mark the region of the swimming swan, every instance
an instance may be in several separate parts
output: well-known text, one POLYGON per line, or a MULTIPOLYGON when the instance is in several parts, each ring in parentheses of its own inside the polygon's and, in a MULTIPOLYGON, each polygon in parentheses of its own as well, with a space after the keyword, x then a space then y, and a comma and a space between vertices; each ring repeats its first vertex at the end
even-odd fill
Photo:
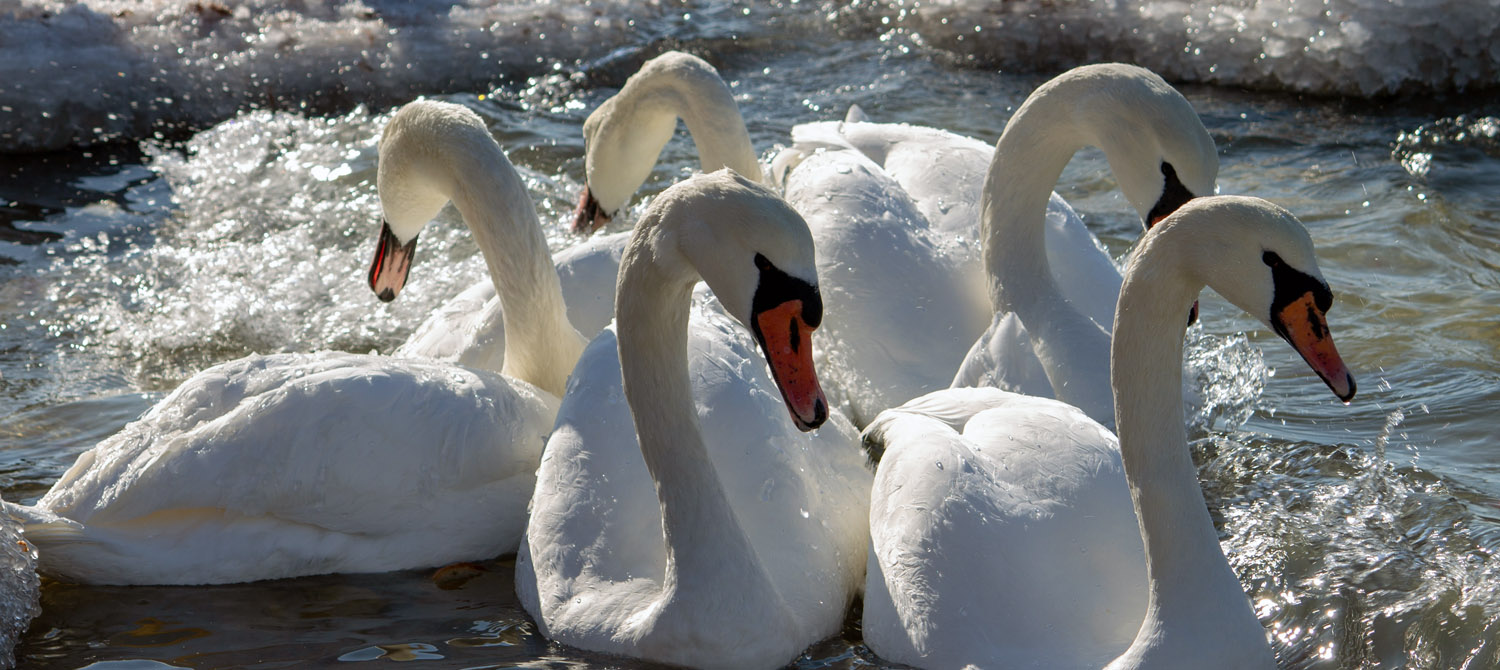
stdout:
POLYGON ((1184 430, 1181 368, 1185 314, 1204 284, 1256 317, 1291 344, 1342 401, 1351 400, 1356 387, 1335 348, 1324 317, 1333 296, 1319 272, 1306 230, 1289 212, 1256 198, 1217 196, 1192 200, 1145 234, 1129 262, 1118 305, 1111 359, 1119 439, 1071 405, 986 387, 938 391, 881 414, 866 430, 866 440, 885 447, 873 490, 863 630, 865 642, 882 658, 923 668, 1030 667, 1129 670, 1141 668, 1275 668, 1264 630, 1224 556, 1200 489, 1184 430))
POLYGON ((479 237, 499 239, 486 258, 503 300, 528 316, 523 324, 507 322, 506 376, 449 365, 336 352, 251 356, 210 368, 192 377, 138 420, 85 453, 34 506, 4 508, 25 521, 25 536, 39 547, 42 572, 70 581, 121 584, 201 584, 237 582, 335 572, 377 572, 488 558, 513 550, 522 534, 536 466, 567 375, 584 344, 564 315, 559 287, 528 194, 477 115, 457 105, 418 101, 401 108, 383 132, 377 181, 386 220, 369 280, 376 291, 392 298, 403 286, 419 228, 451 198, 479 237))
MULTIPOLYGON (((826 327, 815 336, 825 383, 837 407, 848 411, 858 425, 877 412, 920 391, 947 385, 967 349, 984 328, 987 318, 981 291, 964 289, 951 268, 952 264, 925 235, 925 225, 893 183, 887 182, 890 200, 877 193, 878 203, 857 213, 835 211, 841 203, 864 207, 863 192, 836 200, 838 184, 804 180, 784 189, 784 197, 807 219, 816 241, 819 273, 828 307, 826 327), (842 278, 854 256, 888 270, 877 279, 856 285, 842 278), (910 312, 914 306, 900 298, 925 290, 924 320, 891 321, 886 317, 910 312), (874 338, 872 345, 847 347, 846 336, 861 345, 874 338), (870 319, 880 320, 880 329, 868 328, 870 319), (947 353, 933 364, 933 351, 947 353)), ((645 63, 620 91, 594 111, 585 124, 587 183, 575 220, 575 229, 586 231, 606 223, 643 183, 680 118, 685 121, 705 171, 726 165, 759 182, 765 178, 730 90, 711 65, 694 56, 670 51, 645 63)), ((851 184, 850 189, 869 189, 845 176, 845 165, 819 165, 816 156, 798 170, 851 184)))
POLYGON ((527 533, 515 563, 518 597, 545 636, 564 644, 671 664, 708 668, 772 668, 784 666, 814 642, 837 634, 863 573, 870 476, 855 432, 847 420, 827 410, 813 368, 811 334, 822 316, 811 238, 801 218, 773 193, 730 170, 694 176, 658 194, 637 225, 624 256, 617 291, 617 323, 591 342, 577 365, 539 470, 527 533), (690 307, 690 295, 701 275, 724 308, 690 307), (753 351, 759 344, 771 369, 753 351))
MULTIPOLYGON (((674 130, 678 117, 682 118, 698 142, 701 170, 708 172, 728 166, 758 181, 763 177, 732 94, 712 66, 694 56, 673 51, 648 61, 616 95, 596 109, 585 123, 587 176, 573 225, 576 232, 592 232, 610 221, 644 182, 674 130), (604 127, 629 127, 629 133, 598 132, 604 127)), ((396 352, 397 356, 424 357, 495 370, 504 356, 505 332, 500 326, 503 311, 488 282, 479 282, 452 298, 426 321, 396 352)), ((555 258, 570 321, 586 338, 593 339, 613 317, 615 279, 629 231, 600 236, 560 251, 555 258)))
MULTIPOLYGON (((1012 117, 995 148, 946 131, 903 124, 867 123, 855 109, 847 121, 804 124, 793 129, 794 144, 771 172, 778 176, 815 152, 851 148, 873 161, 911 197, 956 264, 966 268, 963 239, 983 242, 992 303, 1002 287, 1005 302, 991 305, 990 328, 974 341, 951 379, 953 386, 988 386, 1068 400, 1108 426, 1113 420, 1108 397, 1107 341, 1121 278, 1112 261, 1072 209, 1052 189, 1071 156, 1086 144, 1101 147, 1122 190, 1148 227, 1193 196, 1212 194, 1218 166, 1214 143, 1187 101, 1157 75, 1134 65, 1104 64, 1073 68, 1038 88, 1012 117)), ((881 282, 889 267, 848 265, 824 279, 831 288, 843 285, 864 286, 881 282)), ((911 289, 903 299, 914 303, 925 294, 911 289)), ((878 329, 862 322, 851 329, 858 333, 878 329)), ((786 178, 789 184, 807 173, 793 169, 786 178)), ((820 216, 799 208, 812 224, 820 216)), ((825 209, 851 209, 813 202, 825 209)))

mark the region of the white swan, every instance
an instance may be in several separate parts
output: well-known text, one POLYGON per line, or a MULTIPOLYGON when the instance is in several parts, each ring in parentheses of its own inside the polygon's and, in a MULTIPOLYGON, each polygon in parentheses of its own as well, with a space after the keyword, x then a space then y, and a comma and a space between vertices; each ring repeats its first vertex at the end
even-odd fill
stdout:
POLYGON ((1266 634, 1223 555, 1199 487, 1182 423, 1181 367, 1185 313, 1205 284, 1285 337, 1342 400, 1352 399, 1356 386, 1335 349, 1324 317, 1333 297, 1317 268, 1311 241, 1302 225, 1283 209, 1254 198, 1216 197, 1194 199, 1147 233, 1130 261, 1119 301, 1112 355, 1119 440, 1071 405, 992 389, 947 389, 883 413, 866 431, 866 440, 885 446, 872 494, 871 535, 863 624, 864 640, 880 657, 923 668, 1002 667, 1088 668, 1275 668, 1266 634))
POLYGON ((369 280, 377 292, 393 298, 404 282, 417 232, 451 197, 479 238, 499 238, 486 258, 503 299, 528 316, 523 325, 507 318, 506 376, 454 366, 335 352, 252 356, 210 368, 189 379, 135 423, 86 452, 33 507, 5 506, 24 521, 26 536, 40 547, 40 570, 65 580, 120 584, 190 584, 235 582, 323 573, 388 571, 491 557, 515 549, 524 526, 535 470, 567 373, 584 344, 565 317, 558 282, 528 195, 513 169, 476 114, 456 105, 419 101, 401 108, 381 137, 378 185, 386 222, 369 280))
MULTIPOLYGON (((822 156, 814 156, 797 170, 822 176, 811 184, 807 179, 785 190, 785 197, 811 224, 817 247, 819 272, 828 306, 826 327, 815 337, 830 396, 860 424, 880 410, 923 391, 946 386, 969 346, 982 331, 988 318, 979 289, 967 288, 952 270, 953 262, 924 231, 925 225, 897 186, 887 179, 874 188, 846 172, 868 170, 872 164, 824 165, 822 156), (884 268, 901 267, 901 273, 885 271, 873 280, 860 283, 844 280, 850 264, 878 263, 884 268), (901 318, 914 307, 905 299, 920 292, 925 321, 901 318), (844 195, 838 189, 846 183, 852 194, 844 195), (859 207, 857 215, 841 208, 859 207)), ((724 165, 760 181, 764 176, 729 88, 710 65, 691 55, 670 51, 644 64, 620 91, 591 114, 585 126, 587 183, 575 220, 575 230, 587 231, 607 222, 642 184, 680 117, 685 121, 705 171, 724 165)))
MULTIPOLYGON (((1138 67, 1116 64, 1077 67, 1040 86, 1012 117, 994 150, 972 139, 929 128, 853 121, 806 124, 795 128, 790 158, 777 157, 776 176, 816 149, 849 147, 870 158, 916 199, 917 206, 937 230, 951 238, 983 240, 994 316, 990 327, 973 345, 952 378, 954 386, 987 385, 1065 399, 1106 424, 1112 421, 1107 374, 1108 332, 1121 279, 1111 260, 1074 212, 1051 190, 1071 156, 1086 144, 1101 147, 1122 190, 1148 227, 1191 197, 1212 193, 1218 165, 1214 144, 1188 102, 1157 75, 1138 67)), ((824 280, 831 286, 877 282, 885 267, 848 266, 843 281, 824 280)), ((806 174, 794 169, 786 178, 789 185, 806 174)), ((818 219, 796 199, 800 211, 812 221, 818 219)), ((879 330, 871 324, 858 324, 856 331, 879 330)))
POLYGON ((1029 343, 1056 397, 1108 426, 1114 419, 1109 378, 1109 320, 1102 325, 1078 309, 1053 278, 1046 248, 1044 221, 1052 188, 1075 151, 1090 144, 1102 149, 1123 192, 1149 226, 1196 195, 1212 194, 1218 163, 1213 143, 1188 101, 1156 75, 1139 67, 1116 64, 1077 67, 1040 86, 1014 113, 997 143, 980 201, 981 234, 994 319, 990 330, 974 344, 958 377, 1003 379, 1007 374, 995 364, 1029 343), (1005 337, 1019 332, 1027 335, 1025 341, 1005 337))
POLYGON ((821 311, 810 236, 801 218, 769 191, 728 170, 691 177, 656 196, 627 247, 619 279, 616 323, 592 342, 579 361, 542 461, 526 537, 516 558, 517 595, 546 637, 569 645, 679 665, 709 668, 773 668, 789 663, 811 643, 837 633, 863 571, 870 476, 853 427, 835 413, 827 413, 814 375, 810 337, 821 311), (701 275, 724 308, 690 307, 690 291, 701 275), (787 409, 803 431, 829 420, 815 433, 800 433, 786 418, 787 409), (772 373, 755 353, 758 340, 772 373))

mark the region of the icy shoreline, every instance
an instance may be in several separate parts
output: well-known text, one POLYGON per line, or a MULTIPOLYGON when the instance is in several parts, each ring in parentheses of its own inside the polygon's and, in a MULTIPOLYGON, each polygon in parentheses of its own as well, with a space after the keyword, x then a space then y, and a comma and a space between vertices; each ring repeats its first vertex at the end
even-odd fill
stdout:
POLYGON ((968 66, 1047 73, 1088 62, 1126 61, 1144 65, 1173 81, 1354 97, 1426 94, 1500 87, 1500 0, 1076 0, 880 0, 857 2, 826 0, 591 0, 471 0, 457 3, 432 0, 246 0, 241 2, 142 0, 0 0, 0 153, 47 150, 147 137, 174 127, 203 127, 252 108, 341 112, 362 103, 379 109, 424 94, 484 90, 500 82, 573 67, 624 49, 646 49, 654 42, 754 39, 821 41, 853 29, 950 55, 968 66))

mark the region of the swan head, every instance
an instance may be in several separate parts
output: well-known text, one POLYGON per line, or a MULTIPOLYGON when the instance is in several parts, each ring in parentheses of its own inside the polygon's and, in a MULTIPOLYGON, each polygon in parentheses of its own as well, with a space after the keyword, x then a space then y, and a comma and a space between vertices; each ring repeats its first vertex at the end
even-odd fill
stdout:
POLYGON ((418 100, 401 107, 385 127, 379 145, 377 188, 383 215, 374 258, 369 271, 368 284, 382 301, 392 301, 405 285, 420 231, 451 199, 459 182, 452 159, 473 151, 490 148, 503 154, 481 119, 472 111, 460 105, 428 100, 418 100))
POLYGON ((584 123, 585 152, 585 186, 574 216, 574 232, 588 234, 609 222, 648 178, 667 142, 672 138, 679 118, 684 119, 698 152, 701 168, 706 172, 729 166, 753 178, 760 172, 744 123, 728 86, 713 66, 695 55, 670 50, 645 62, 617 93, 592 112, 584 123))
POLYGON ((1092 143, 1102 149, 1124 195, 1139 214, 1148 229, 1192 198, 1213 195, 1219 166, 1215 144, 1190 104, 1178 91, 1154 73, 1141 67, 1119 64, 1101 64, 1078 68, 1062 76, 1082 82, 1086 87, 1082 95, 1093 103, 1078 106, 1079 126, 1094 132, 1092 143))
POLYGON ((1319 270, 1311 240, 1303 224, 1284 208, 1257 198, 1233 196, 1193 199, 1156 227, 1165 229, 1195 225, 1194 220, 1207 223, 1199 227, 1200 242, 1179 256, 1188 259, 1196 279, 1259 320, 1289 343, 1340 399, 1348 403, 1356 394, 1356 383, 1336 349, 1326 318, 1334 296, 1319 270))
POLYGON ((764 186, 727 168, 712 173, 697 175, 659 194, 651 209, 680 220, 676 235, 676 249, 713 291, 725 310, 751 331, 770 366, 773 376, 796 425, 805 431, 819 427, 828 417, 828 406, 817 377, 812 355, 812 333, 821 323, 823 307, 817 279, 813 240, 806 222, 787 203, 764 186))
POLYGON ((609 222, 649 176, 663 148, 675 131, 681 99, 656 85, 675 70, 693 66, 693 60, 712 71, 711 66, 697 58, 677 52, 669 52, 648 61, 626 81, 620 92, 606 100, 588 116, 583 127, 585 143, 585 184, 574 219, 573 230, 578 233, 591 233, 609 222))

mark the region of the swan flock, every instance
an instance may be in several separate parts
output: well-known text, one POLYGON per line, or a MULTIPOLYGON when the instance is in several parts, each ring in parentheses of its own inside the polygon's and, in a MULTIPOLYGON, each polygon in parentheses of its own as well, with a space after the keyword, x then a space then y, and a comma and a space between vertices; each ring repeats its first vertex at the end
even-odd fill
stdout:
POLYGON ((573 647, 691 668, 778 668, 840 630, 860 598, 863 642, 881 659, 921 668, 1275 668, 1269 640, 1220 546, 1188 449, 1182 369, 1184 335, 1205 285, 1276 333, 1343 402, 1357 391, 1325 318, 1334 301, 1306 229, 1291 212, 1255 197, 1215 195, 1219 154, 1192 106, 1160 77, 1132 65, 1077 67, 1042 85, 1017 108, 995 145, 934 128, 876 122, 854 107, 844 119, 800 124, 761 162, 729 86, 699 57, 670 51, 650 60, 584 122, 584 181, 572 228, 589 239, 553 255, 524 182, 481 118, 462 105, 418 99, 395 112, 380 138, 377 184, 382 216, 366 277, 378 301, 398 300, 407 281, 421 281, 420 230, 451 202, 482 251, 488 276, 437 310, 391 355, 324 352, 248 356, 200 371, 126 428, 87 451, 32 505, 0 501, 35 551, 37 571, 58 580, 107 584, 217 584, 330 573, 427 569, 515 553, 516 596, 543 636, 573 647), (1144 230, 1122 271, 1053 187, 1074 152, 1097 146, 1144 230), (624 214, 682 120, 693 140, 702 170, 657 194, 633 222, 624 214))

